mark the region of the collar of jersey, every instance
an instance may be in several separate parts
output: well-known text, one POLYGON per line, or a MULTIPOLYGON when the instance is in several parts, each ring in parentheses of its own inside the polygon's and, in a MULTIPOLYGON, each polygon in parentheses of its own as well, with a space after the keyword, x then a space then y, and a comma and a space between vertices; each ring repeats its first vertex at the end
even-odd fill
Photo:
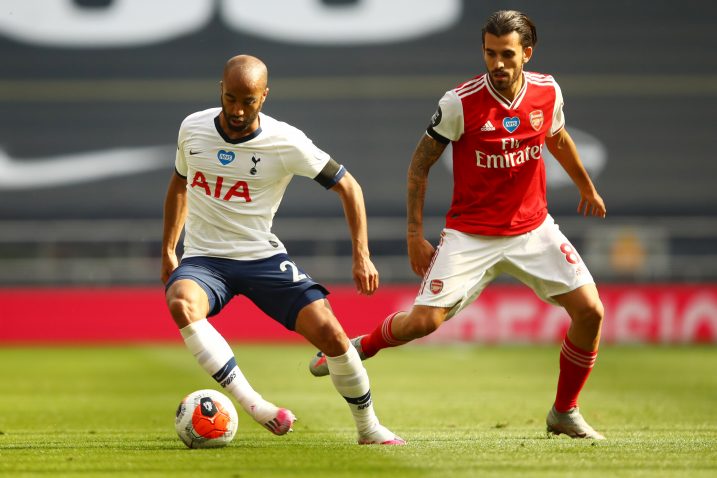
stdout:
POLYGON ((237 139, 231 139, 225 132, 222 128, 220 124, 219 115, 214 118, 215 128, 219 134, 227 143, 234 144, 240 144, 251 140, 257 137, 263 131, 260 125, 255 131, 248 135, 237 139))
POLYGON ((527 88, 527 79, 523 71, 523 83, 521 89, 516 96, 512 102, 505 97, 495 89, 488 73, 485 74, 486 78, 486 82, 488 86, 488 90, 493 97, 503 106, 507 109, 516 109, 519 105, 525 95, 527 88))

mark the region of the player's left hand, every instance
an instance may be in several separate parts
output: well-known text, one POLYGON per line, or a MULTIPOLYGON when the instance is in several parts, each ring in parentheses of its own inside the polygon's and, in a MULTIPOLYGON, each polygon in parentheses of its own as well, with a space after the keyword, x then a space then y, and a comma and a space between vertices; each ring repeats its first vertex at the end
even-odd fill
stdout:
POLYGON ((355 285, 358 292, 365 295, 372 295, 377 289, 379 285, 379 274, 376 268, 370 259, 361 257, 357 258, 354 258, 352 272, 355 285))
POLYGON ((606 208, 603 200, 597 192, 594 190, 588 193, 581 193, 581 197, 577 211, 584 216, 595 216, 603 218, 606 216, 606 208))

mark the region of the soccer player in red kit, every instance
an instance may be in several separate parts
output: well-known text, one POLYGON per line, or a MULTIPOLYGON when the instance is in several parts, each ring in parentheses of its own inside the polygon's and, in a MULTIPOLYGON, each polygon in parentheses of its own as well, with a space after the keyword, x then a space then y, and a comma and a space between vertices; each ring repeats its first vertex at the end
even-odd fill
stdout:
MULTIPOLYGON (((397 346, 429 334, 476 299, 487 285, 500 273, 510 274, 529 286, 543 300, 564 307, 572 321, 562 345, 556 399, 546 418, 548 432, 578 438, 605 439, 583 419, 577 405, 578 396, 596 360, 604 311, 593 278, 575 249, 561 232, 547 210, 545 167, 541 152, 544 144, 569 175, 580 193, 578 213, 605 218, 606 208, 581 162, 575 144, 564 127, 563 100, 560 88, 551 76, 524 71, 524 67, 531 59, 537 39, 535 26, 527 16, 517 11, 498 11, 490 16, 483 30, 483 54, 487 72, 449 91, 443 96, 426 132, 417 145, 408 172, 407 212, 408 216, 407 241, 411 267, 423 280, 412 309, 391 314, 370 334, 352 340, 363 359, 371 357, 383 348, 397 346), (423 209, 430 168, 436 163, 450 142, 452 146, 454 184, 453 197, 439 245, 435 248, 423 236, 423 209)), ((310 371, 319 377, 328 373, 323 354, 319 353, 311 360, 310 371)))

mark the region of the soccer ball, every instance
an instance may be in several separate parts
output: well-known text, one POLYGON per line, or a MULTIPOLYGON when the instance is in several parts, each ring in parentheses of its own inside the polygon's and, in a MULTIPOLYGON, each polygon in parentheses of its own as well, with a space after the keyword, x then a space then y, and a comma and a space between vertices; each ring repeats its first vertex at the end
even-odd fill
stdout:
POLYGON ((180 439, 190 448, 209 448, 226 446, 233 438, 237 430, 238 418, 236 410, 231 400, 220 392, 210 389, 196 391, 186 396, 179 405, 176 412, 175 429, 180 439))

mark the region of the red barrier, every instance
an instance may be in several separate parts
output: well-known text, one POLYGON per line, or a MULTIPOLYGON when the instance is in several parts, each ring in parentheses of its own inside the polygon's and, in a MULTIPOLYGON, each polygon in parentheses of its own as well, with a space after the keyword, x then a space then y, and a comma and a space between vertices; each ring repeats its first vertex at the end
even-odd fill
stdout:
MULTIPOLYGON (((162 287, 152 288, 65 289, 0 289, 0 344, 100 342, 179 341, 179 335, 165 307, 162 287)), ((602 285, 599 290, 607 313, 603 328, 603 343, 717 343, 717 285, 602 285)), ((527 287, 497 284, 488 287, 476 302, 445 324, 423 342, 553 343, 561 341, 570 322, 563 309, 541 302, 527 287)), ((412 286, 384 286, 372 297, 359 296, 351 286, 333 286, 329 299, 336 314, 350 336, 370 331, 389 313, 410 308, 417 288, 412 286)), ((245 298, 237 298, 212 322, 230 341, 303 341, 298 335, 287 331, 267 317, 245 298)))

